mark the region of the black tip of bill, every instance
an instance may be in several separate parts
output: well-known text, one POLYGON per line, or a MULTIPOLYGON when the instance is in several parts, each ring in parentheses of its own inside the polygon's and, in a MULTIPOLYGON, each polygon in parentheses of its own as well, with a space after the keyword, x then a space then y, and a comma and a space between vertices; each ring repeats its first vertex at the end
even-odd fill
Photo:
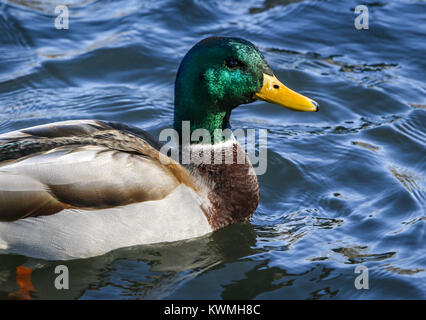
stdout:
POLYGON ((315 112, 318 112, 320 109, 320 107, 318 103, 314 101, 312 101, 312 102, 316 108, 315 112))

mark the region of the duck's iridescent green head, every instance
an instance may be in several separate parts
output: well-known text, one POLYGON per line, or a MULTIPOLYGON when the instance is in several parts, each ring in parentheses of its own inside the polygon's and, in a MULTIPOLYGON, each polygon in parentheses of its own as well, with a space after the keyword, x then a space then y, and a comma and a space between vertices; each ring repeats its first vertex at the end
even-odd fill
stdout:
POLYGON ((213 37, 202 40, 198 43, 186 54, 179 67, 175 85, 175 98, 174 127, 180 133, 182 121, 190 121, 191 132, 196 129, 203 128, 208 130, 213 138, 215 129, 226 129, 229 125, 229 119, 232 109, 241 104, 246 104, 261 99, 300 111, 318 111, 318 104, 312 100, 296 93, 286 87, 275 78, 271 69, 261 53, 251 42, 238 38, 213 37))

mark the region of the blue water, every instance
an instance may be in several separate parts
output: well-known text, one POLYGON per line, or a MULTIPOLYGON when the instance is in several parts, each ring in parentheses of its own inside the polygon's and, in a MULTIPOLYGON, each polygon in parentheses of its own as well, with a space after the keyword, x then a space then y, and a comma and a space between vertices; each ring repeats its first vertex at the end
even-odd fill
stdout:
POLYGON ((213 35, 242 37, 255 43, 265 55, 276 75, 288 86, 318 101, 322 107, 319 113, 296 113, 261 101, 234 110, 231 120, 233 128, 268 128, 268 165, 266 174, 259 177, 262 201, 250 222, 233 225, 203 238, 169 244, 121 249, 100 257, 66 262, 70 272, 70 289, 59 291, 54 288, 54 268, 59 262, 34 261, 18 255, 0 255, 0 299, 17 290, 15 268, 21 264, 38 265, 32 276, 35 299, 300 299, 426 299, 425 205, 426 135, 426 71, 426 3, 422 1, 381 1, 213 0, 101 1, 87 0, 61 1, 1 0, 0 8, 0 133, 59 120, 90 118, 120 121, 141 127, 155 135, 173 124, 173 83, 180 60, 189 48, 202 38, 213 35), (69 30, 55 30, 55 5, 69 4, 69 30), (356 30, 354 8, 359 4, 367 5, 369 12, 369 30, 356 30), (369 289, 355 289, 355 266, 366 266, 369 271, 369 289))

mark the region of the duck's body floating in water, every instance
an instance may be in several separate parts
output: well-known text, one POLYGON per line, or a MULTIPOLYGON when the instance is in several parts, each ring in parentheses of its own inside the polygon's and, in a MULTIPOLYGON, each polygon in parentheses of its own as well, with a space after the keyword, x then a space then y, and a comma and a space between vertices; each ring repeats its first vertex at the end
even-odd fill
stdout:
MULTIPOLYGON (((184 166, 172 160, 166 165, 163 160, 166 156, 159 152, 161 144, 140 129, 122 124, 93 120, 77 120, 54 123, 20 130, 0 135, 0 251, 27 255, 32 257, 55 260, 91 257, 122 247, 144 244, 181 240, 203 235, 237 221, 248 219, 256 209, 259 199, 259 189, 257 179, 247 155, 243 164, 235 159, 232 164, 196 163, 184 166)), ((290 90, 277 80, 262 55, 254 45, 242 39, 213 37, 203 40, 193 47, 183 59, 176 78, 174 124, 176 131, 181 132, 182 121, 190 121, 190 132, 204 128, 218 141, 212 148, 223 147, 224 154, 228 151, 235 156, 242 149, 236 140, 217 137, 216 131, 229 127, 229 117, 234 107, 260 99, 300 111, 318 111, 317 103, 290 90)))

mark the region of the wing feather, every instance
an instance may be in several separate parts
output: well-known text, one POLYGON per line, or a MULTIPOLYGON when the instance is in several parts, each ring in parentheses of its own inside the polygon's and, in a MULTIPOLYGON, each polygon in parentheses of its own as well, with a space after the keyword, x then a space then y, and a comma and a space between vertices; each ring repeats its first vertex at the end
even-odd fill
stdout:
POLYGON ((162 145, 140 129, 116 123, 110 123, 93 120, 83 120, 81 121, 67 121, 29 128, 13 132, 0 136, 0 221, 9 221, 34 216, 53 214, 67 208, 99 209, 145 201, 162 199, 172 192, 181 182, 198 189, 186 169, 171 160, 169 165, 163 165, 166 156, 157 151, 162 145))

